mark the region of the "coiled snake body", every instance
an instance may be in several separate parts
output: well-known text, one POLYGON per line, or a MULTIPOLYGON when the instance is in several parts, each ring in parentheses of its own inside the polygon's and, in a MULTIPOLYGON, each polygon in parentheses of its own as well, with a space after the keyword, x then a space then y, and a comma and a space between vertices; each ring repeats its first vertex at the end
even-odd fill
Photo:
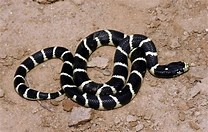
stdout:
POLYGON ((37 52, 26 59, 21 64, 17 69, 14 78, 14 86, 17 93, 21 96, 25 98, 30 100, 53 99, 64 94, 75 102, 83 106, 101 110, 108 110, 120 107, 130 102, 135 96, 139 90, 145 74, 147 68, 150 72, 150 73, 156 77, 169 78, 177 76, 182 74, 188 71, 189 67, 187 63, 179 61, 180 62, 173 62, 169 64, 165 65, 158 65, 157 52, 154 43, 147 37, 143 35, 137 34, 128 36, 123 33, 117 31, 111 30, 102 30, 93 33, 88 36, 82 40, 77 49, 74 58, 69 50, 63 47, 50 47, 37 52), (35 90, 29 87, 25 83, 26 79, 25 78, 26 74, 36 66, 41 63, 52 58, 58 58, 63 60, 63 65, 60 76, 61 85, 61 89, 59 91, 52 93, 46 93, 35 90), (89 57, 95 50, 101 46, 105 46, 110 45, 116 46, 116 50, 114 60, 114 65, 112 78, 108 82, 101 84, 94 82, 88 77, 86 69, 87 69, 87 61, 89 57), (128 57, 131 61, 131 69, 129 77, 128 76, 128 57))

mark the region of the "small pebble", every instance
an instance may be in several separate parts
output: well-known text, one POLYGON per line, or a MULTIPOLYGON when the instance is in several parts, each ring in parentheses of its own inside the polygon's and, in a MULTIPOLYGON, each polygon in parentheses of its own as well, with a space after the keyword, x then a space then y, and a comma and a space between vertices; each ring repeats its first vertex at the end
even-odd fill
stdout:
POLYGON ((84 0, 71 0, 75 3, 73 4, 80 5, 84 4, 84 0))
POLYGON ((122 121, 119 119, 121 118, 116 117, 115 116, 114 123, 117 124, 122 121))
POLYGON ((161 23, 160 22, 155 20, 156 21, 152 21, 149 25, 149 28, 155 28, 159 27, 161 23))
POLYGON ((208 103, 207 99, 203 98, 205 99, 202 99, 200 105, 203 106, 204 106, 208 105, 208 103))
POLYGON ((192 129, 199 130, 200 129, 199 125, 195 122, 194 121, 190 121, 189 124, 189 125, 192 129))
POLYGON ((146 120, 150 120, 152 116, 152 113, 147 112, 146 114, 145 112, 144 119, 146 120))
POLYGON ((181 46, 178 41, 178 38, 173 38, 172 40, 171 38, 171 42, 170 46, 172 49, 179 48, 181 46))
POLYGON ((74 104, 71 100, 67 99, 65 99, 65 101, 64 99, 62 103, 63 109, 63 110, 67 111, 71 111, 74 105, 74 104))
POLYGON ((53 78, 55 80, 60 80, 60 73, 56 73, 55 77, 54 75, 53 78))
POLYGON ((136 124, 136 128, 135 126, 137 132, 142 130, 144 127, 144 125, 140 123, 139 122, 137 126, 136 124))
POLYGON ((7 29, 8 31, 7 25, 7 21, 3 19, 0 19, 0 26, 1 24, 0 28, 0 32, 2 32, 2 33, 6 31, 7 29))
POLYGON ((2 89, 0 89, 0 98, 4 97, 5 93, 6 92, 2 89))
POLYGON ((197 48, 196 51, 198 54, 201 53, 201 48, 197 48))
POLYGON ((183 35, 188 36, 189 34, 186 30, 185 32, 184 30, 183 35))
POLYGON ((188 100, 187 103, 187 105, 189 108, 190 109, 194 107, 195 105, 194 100, 190 99, 192 100, 188 100))
POLYGON ((135 127, 137 125, 137 121, 133 121, 129 123, 131 127, 135 127))
POLYGON ((184 111, 188 110, 189 108, 186 102, 182 101, 178 104, 178 109, 184 111))
POLYGON ((127 122, 132 122, 137 121, 138 118, 137 117, 132 115, 128 115, 126 118, 127 122))
POLYGON ((201 113, 199 111, 195 111, 194 114, 195 116, 199 116, 201 113))
POLYGON ((112 75, 111 74, 111 72, 107 69, 106 69, 102 71, 103 75, 108 76, 112 75))
POLYGON ((42 120, 41 125, 44 127, 50 127, 51 123, 49 119, 47 117, 43 117, 42 120))
POLYGON ((184 121, 185 119, 185 113, 183 112, 181 112, 178 114, 179 120, 184 121))
POLYGON ((195 67, 196 65, 197 64, 192 62, 190 65, 191 67, 195 67))
POLYGON ((33 0, 36 2, 40 4, 50 4, 61 0, 33 0))
POLYGON ((152 81, 149 85, 152 87, 156 87, 158 85, 158 81, 156 80, 152 80, 152 81))
POLYGON ((42 107, 36 107, 38 108, 34 108, 31 113, 34 114, 35 114, 43 109, 42 107))
POLYGON ((7 56, 4 50, 0 52, 0 59, 5 59, 7 56))

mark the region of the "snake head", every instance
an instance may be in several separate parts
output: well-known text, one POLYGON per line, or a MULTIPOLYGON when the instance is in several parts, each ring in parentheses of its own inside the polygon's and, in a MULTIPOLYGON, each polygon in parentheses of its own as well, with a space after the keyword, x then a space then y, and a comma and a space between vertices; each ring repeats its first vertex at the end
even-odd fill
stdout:
POLYGON ((179 76, 180 75, 188 71, 189 70, 189 66, 188 63, 187 63, 180 61, 178 62, 173 62, 167 65, 168 66, 164 69, 168 69, 167 70, 172 72, 173 77, 179 76))
POLYGON ((179 61, 180 62, 173 62, 166 65, 156 65, 153 70, 154 70, 153 75, 158 76, 156 77, 166 78, 170 78, 178 76, 188 71, 189 69, 189 65, 187 63, 179 61))

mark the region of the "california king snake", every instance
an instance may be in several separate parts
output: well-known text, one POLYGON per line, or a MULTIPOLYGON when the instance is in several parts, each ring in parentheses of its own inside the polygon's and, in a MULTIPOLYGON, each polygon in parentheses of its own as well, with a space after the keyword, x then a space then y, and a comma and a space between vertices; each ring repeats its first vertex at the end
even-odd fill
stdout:
POLYGON ((189 67, 187 63, 179 61, 180 62, 173 62, 169 64, 165 65, 158 65, 157 52, 154 44, 150 39, 143 35, 137 34, 130 36, 120 32, 112 30, 102 30, 93 33, 88 36, 82 40, 77 49, 74 58, 69 50, 63 47, 50 47, 37 52, 26 59, 21 64, 17 69, 14 78, 14 86, 17 93, 24 98, 31 100, 53 99, 60 96, 64 94, 75 102, 83 106, 101 110, 108 110, 120 107, 130 102, 135 96, 139 90, 145 74, 147 69, 149 69, 149 72, 156 77, 169 78, 178 76, 188 71, 189 67), (61 89, 59 91, 52 93, 46 93, 35 90, 29 87, 25 84, 26 78, 25 78, 27 73, 39 64, 43 62, 53 58, 58 58, 63 61, 63 65, 60 76, 61 85, 61 89), (94 82, 88 77, 87 72, 87 63, 88 59, 93 52, 98 48, 102 46, 106 46, 111 45, 116 47, 116 52, 115 52, 113 73, 112 78, 108 82, 101 84, 94 82), (129 77, 128 76, 128 57, 131 61, 131 69, 129 77))

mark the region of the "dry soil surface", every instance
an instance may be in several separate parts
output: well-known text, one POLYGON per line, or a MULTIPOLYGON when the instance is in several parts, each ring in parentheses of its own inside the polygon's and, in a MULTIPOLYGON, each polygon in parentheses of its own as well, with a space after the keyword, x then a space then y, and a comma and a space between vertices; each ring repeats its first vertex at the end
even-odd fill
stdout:
MULTIPOLYGON (((135 0, 128 1, 124 0, 107 0, 103 1, 95 0, 65 0, 61 1, 49 0, 1 0, 0 3, 0 103, 0 132, 30 132, 41 131, 45 132, 80 131, 120 131, 124 132, 129 131, 136 131, 149 132, 153 131, 176 132, 180 131, 195 132, 204 132, 208 130, 208 41, 208 7, 207 0, 135 0), (68 48, 73 54, 81 39, 82 39, 91 33, 103 29, 112 29, 124 32, 127 34, 143 34, 151 38, 157 47, 159 56, 159 63, 164 64, 173 61, 183 60, 190 64, 190 68, 189 72, 179 77, 170 79, 164 79, 156 78, 147 73, 139 93, 129 104, 121 108, 109 111, 98 111, 84 108, 76 104, 64 97, 51 101, 29 101, 22 98, 15 92, 13 85, 13 77, 16 69, 21 62, 31 54, 43 48, 51 46, 63 46, 68 48), (74 118, 82 118, 77 122, 73 122, 74 118)), ((61 61, 55 59, 42 64, 37 67, 27 75, 27 81, 30 86, 43 91, 54 91, 60 87, 59 81, 59 75, 62 63, 61 61)), ((91 78, 98 82, 104 82, 108 80, 112 72, 113 58, 115 48, 111 47, 102 47, 92 54, 90 59, 100 57, 108 60, 107 66, 103 69, 98 67, 88 68, 88 73, 91 78)))

